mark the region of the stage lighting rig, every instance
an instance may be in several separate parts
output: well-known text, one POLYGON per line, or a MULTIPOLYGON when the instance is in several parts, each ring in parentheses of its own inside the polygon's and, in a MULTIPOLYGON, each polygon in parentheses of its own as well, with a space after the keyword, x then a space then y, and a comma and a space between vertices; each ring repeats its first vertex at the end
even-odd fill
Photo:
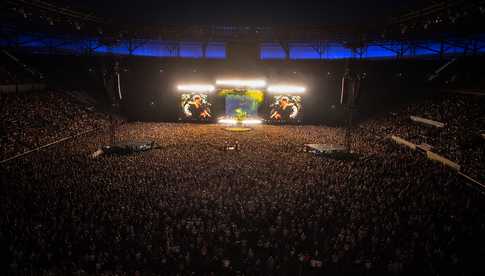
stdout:
POLYGON ((259 79, 250 80, 234 79, 223 79, 221 80, 216 80, 216 85, 221 86, 227 87, 246 88, 262 88, 266 87, 267 84, 265 80, 259 79))
POLYGON ((214 91, 215 89, 216 88, 212 85, 206 84, 182 84, 184 85, 179 85, 177 86, 177 90, 182 92, 199 93, 209 93, 214 91))
POLYGON ((301 94, 305 93, 306 89, 306 88, 302 86, 282 85, 270 85, 272 86, 268 86, 267 90, 269 93, 282 94, 286 93, 293 94, 301 94))

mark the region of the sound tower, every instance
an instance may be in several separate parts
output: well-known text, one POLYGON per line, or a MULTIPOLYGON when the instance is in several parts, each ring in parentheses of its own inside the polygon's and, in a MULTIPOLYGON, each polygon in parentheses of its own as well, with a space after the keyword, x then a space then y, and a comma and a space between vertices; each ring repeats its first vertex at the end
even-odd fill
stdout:
POLYGON ((352 79, 350 73, 351 72, 347 69, 344 74, 343 79, 342 77, 341 87, 340 104, 343 105, 344 105, 348 104, 350 95, 350 92, 352 88, 352 79))
POLYGON ((358 75, 352 76, 347 70, 342 79, 341 85, 341 89, 340 102, 343 105, 347 105, 353 107, 358 104, 361 94, 361 83, 362 77, 358 75))

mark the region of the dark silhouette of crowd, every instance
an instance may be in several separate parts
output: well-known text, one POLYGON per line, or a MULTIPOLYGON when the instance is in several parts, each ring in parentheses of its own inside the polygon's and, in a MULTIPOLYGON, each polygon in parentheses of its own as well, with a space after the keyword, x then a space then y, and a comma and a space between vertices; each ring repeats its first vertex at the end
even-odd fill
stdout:
MULTIPOLYGON (((116 136, 117 141, 155 140, 161 149, 131 155, 91 157, 91 153, 109 141, 108 134, 103 132, 78 138, 1 165, 0 221, 1 270, 9 274, 42 273, 56 275, 141 275, 308 275, 337 274, 372 275, 378 274, 479 275, 485 273, 485 217, 483 195, 453 171, 389 141, 388 136, 393 134, 418 142, 419 138, 436 146, 467 166, 480 161, 473 171, 483 175, 483 155, 473 151, 483 148, 483 143, 466 149, 460 145, 461 139, 483 126, 476 122, 477 102, 462 96, 451 96, 409 107, 403 111, 371 120, 353 130, 354 159, 339 159, 316 156, 302 150, 305 143, 342 144, 345 129, 316 126, 258 126, 246 133, 227 132, 219 125, 152 123, 129 123, 118 128, 116 136), (408 114, 430 117, 448 124, 444 131, 427 128, 408 121, 408 114), (240 151, 224 151, 223 145, 238 141, 240 151)), ((67 122, 78 123, 77 130, 91 126, 90 121, 78 122, 83 116, 74 116, 67 122)), ((32 106, 32 113, 44 118, 42 105, 32 106)), ((59 108, 68 108, 60 102, 59 108)))
POLYGON ((481 134, 485 133, 485 97, 471 94, 452 94, 439 92, 429 96, 421 102, 410 104, 395 113, 390 113, 385 116, 380 116, 361 125, 362 128, 386 135, 397 135, 415 144, 427 144, 432 146, 432 151, 460 164, 466 173, 470 174, 484 182, 485 176, 485 144, 481 134), (436 121, 444 124, 443 129, 411 121, 410 116, 415 116, 436 121))
POLYGON ((0 144, 2 145, 0 151, 0 160, 2 160, 35 148, 55 141, 59 139, 85 131, 105 126, 107 121, 107 116, 103 114, 94 112, 93 106, 87 106, 67 94, 63 91, 34 91, 19 93, 14 92, 0 94, 0 144))

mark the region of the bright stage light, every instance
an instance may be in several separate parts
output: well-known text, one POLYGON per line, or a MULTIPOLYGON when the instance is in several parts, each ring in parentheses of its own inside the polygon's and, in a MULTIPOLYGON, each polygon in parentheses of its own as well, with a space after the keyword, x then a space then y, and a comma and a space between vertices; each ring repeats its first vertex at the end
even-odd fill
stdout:
POLYGON ((256 119, 246 119, 248 120, 244 120, 243 119, 242 124, 248 125, 251 125, 262 124, 262 120, 256 119))
POLYGON ((279 85, 275 85, 273 86, 269 86, 267 90, 270 93, 276 93, 281 94, 288 93, 297 94, 301 94, 305 92, 306 90, 306 88, 301 86, 297 86, 279 85))
POLYGON ((262 88, 266 86, 266 81, 264 80, 248 80, 232 79, 229 79, 225 80, 216 80, 216 84, 220 86, 237 87, 258 88, 262 88))
POLYGON ((237 120, 233 119, 219 119, 218 122, 222 124, 237 124, 237 120))
POLYGON ((178 85, 177 88, 178 91, 186 92, 201 93, 207 93, 212 92, 216 89, 215 88, 213 85, 197 84, 189 84, 185 85, 178 85))
POLYGON ((262 120, 256 119, 245 119, 241 121, 237 121, 236 119, 231 119, 223 118, 218 120, 218 123, 222 124, 235 125, 239 123, 239 122, 243 125, 253 125, 262 124, 262 120))

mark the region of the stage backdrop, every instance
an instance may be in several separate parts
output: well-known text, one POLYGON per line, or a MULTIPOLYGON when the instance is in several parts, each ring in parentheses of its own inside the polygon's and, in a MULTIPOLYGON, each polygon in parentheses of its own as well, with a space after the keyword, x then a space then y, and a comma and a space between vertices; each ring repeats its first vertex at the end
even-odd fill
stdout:
POLYGON ((264 100, 264 93, 259 90, 235 89, 223 89, 219 91, 218 95, 225 97, 225 115, 229 117, 239 116, 243 114, 248 117, 258 117, 259 109, 264 100))

